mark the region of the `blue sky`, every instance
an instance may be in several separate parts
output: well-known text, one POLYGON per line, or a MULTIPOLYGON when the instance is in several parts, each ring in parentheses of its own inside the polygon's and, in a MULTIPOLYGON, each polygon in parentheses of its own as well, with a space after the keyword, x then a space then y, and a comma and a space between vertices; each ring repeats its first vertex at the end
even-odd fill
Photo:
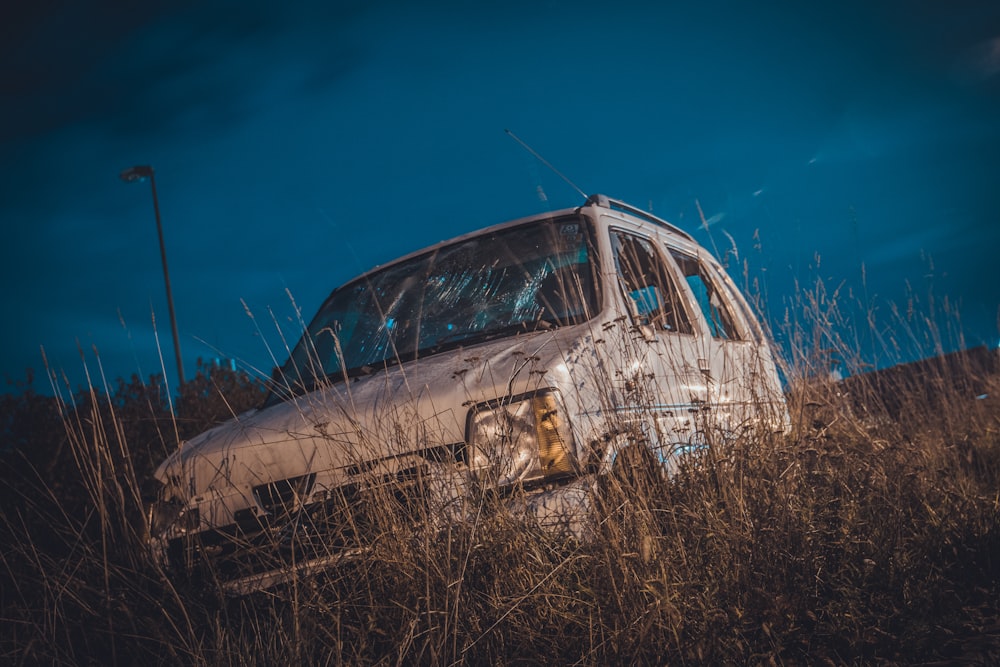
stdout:
POLYGON ((331 289, 372 264, 488 224, 579 203, 580 196, 503 133, 509 127, 587 192, 602 192, 634 203, 693 231, 703 243, 737 247, 765 277, 775 317, 795 284, 819 277, 859 289, 863 264, 870 299, 906 304, 908 286, 924 299, 928 289, 959 303, 969 345, 996 341, 1000 275, 994 256, 1000 242, 1000 6, 993 2, 769 3, 590 3, 586 2, 428 3, 418 9, 408 3, 123 2, 106 0, 3 9, 0 34, 0 217, 7 241, 0 250, 5 321, 0 348, 0 372, 15 380, 42 369, 40 346, 74 386, 84 380, 80 346, 93 373, 96 347, 107 376, 160 371, 152 312, 171 378, 172 348, 149 185, 122 183, 117 173, 134 164, 154 165, 186 373, 192 376, 196 358, 229 357, 267 373, 272 363, 265 344, 281 348, 272 317, 291 332, 295 322, 288 292, 308 318, 331 289), (700 226, 696 200, 711 223, 711 237, 700 226))

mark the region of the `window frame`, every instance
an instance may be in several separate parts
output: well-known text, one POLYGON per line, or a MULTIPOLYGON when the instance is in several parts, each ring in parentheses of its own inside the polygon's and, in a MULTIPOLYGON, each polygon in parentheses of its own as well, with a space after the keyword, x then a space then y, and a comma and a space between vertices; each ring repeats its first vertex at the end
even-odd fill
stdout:
POLYGON ((678 274, 672 261, 661 249, 661 241, 652 236, 614 225, 608 225, 608 236, 611 247, 610 258, 620 293, 634 325, 654 334, 666 333, 674 335, 695 336, 698 327, 686 290, 688 289, 678 278, 678 274), (640 289, 658 288, 656 307, 645 314, 640 312, 638 300, 631 295, 619 259, 621 243, 620 235, 647 243, 652 254, 659 266, 654 268, 658 275, 653 277, 657 283, 640 289), (671 315, 667 314, 664 304, 672 304, 671 315), (651 317, 644 316, 655 311, 660 311, 651 317), (673 298, 665 298, 671 294, 673 298), (662 288, 669 287, 669 291, 662 288), (672 322, 674 326, 667 326, 672 322))
POLYGON ((699 249, 692 251, 668 243, 664 243, 669 259, 688 294, 689 298, 705 328, 705 332, 714 340, 737 343, 752 341, 754 337, 749 323, 744 321, 745 315, 724 276, 720 275, 721 269, 699 249), (695 276, 699 278, 706 292, 708 310, 704 307, 698 292, 688 279, 695 276), (691 261, 698 270, 698 274, 689 274, 681 264, 682 259, 687 263, 691 261), (721 300, 719 304, 712 304, 712 291, 721 300), (712 307, 719 313, 719 319, 713 318, 712 307), (726 335, 717 335, 720 330, 726 335))

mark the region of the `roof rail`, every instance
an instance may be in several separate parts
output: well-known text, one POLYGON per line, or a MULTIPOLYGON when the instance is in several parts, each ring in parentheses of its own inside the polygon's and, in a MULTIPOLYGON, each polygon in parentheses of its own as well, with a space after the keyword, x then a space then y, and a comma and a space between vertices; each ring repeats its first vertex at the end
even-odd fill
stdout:
POLYGON ((597 206, 611 210, 622 212, 644 220, 665 228, 691 241, 695 240, 689 233, 678 227, 649 213, 635 207, 622 201, 610 198, 602 194, 593 194, 587 198, 583 206, 597 206))

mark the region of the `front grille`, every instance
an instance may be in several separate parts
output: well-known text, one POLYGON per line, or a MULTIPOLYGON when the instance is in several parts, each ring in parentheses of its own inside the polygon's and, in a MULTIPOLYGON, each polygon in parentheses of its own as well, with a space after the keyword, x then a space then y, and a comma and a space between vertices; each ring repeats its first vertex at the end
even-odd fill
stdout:
POLYGON ((304 504, 307 498, 312 491, 316 476, 315 472, 306 475, 289 478, 254 487, 252 491, 259 505, 264 511, 273 516, 279 516, 287 514, 296 510, 304 504))
POLYGON ((254 487, 252 491, 263 512, 255 512, 253 508, 236 512, 231 525, 171 540, 168 546, 168 556, 172 565, 179 570, 191 570, 194 565, 208 565, 224 580, 272 571, 308 560, 325 557, 368 546, 381 535, 420 518, 423 507, 421 485, 424 471, 421 465, 408 469, 331 489, 315 489, 315 474, 281 480, 254 487))

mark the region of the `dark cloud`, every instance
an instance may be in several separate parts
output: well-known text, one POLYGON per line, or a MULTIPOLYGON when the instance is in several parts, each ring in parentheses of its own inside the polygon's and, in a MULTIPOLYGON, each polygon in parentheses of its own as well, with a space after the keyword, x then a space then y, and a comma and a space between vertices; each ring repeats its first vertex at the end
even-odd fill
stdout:
POLYGON ((44 134, 70 124, 100 123, 125 136, 157 130, 169 132, 178 118, 194 110, 201 110, 201 119, 214 127, 233 122, 248 111, 246 99, 252 95, 261 72, 289 60, 304 70, 302 80, 315 88, 321 81, 328 85, 349 71, 359 56, 349 38, 349 24, 360 12, 359 7, 320 3, 305 10, 259 2, 105 2, 23 3, 8 19, 0 48, 0 88, 6 101, 0 126, 0 145, 44 134))

